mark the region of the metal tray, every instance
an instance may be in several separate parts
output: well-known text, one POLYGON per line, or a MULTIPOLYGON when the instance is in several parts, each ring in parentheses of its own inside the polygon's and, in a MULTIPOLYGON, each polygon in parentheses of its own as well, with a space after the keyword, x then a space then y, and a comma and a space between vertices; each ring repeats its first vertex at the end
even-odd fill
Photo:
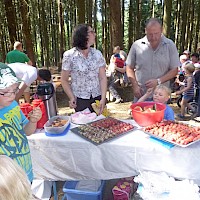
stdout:
MULTIPOLYGON (((90 139, 81 134, 80 133, 79 127, 72 128, 71 131, 77 135, 90 142, 94 144, 95 145, 99 145, 109 141, 111 141, 120 137, 126 134, 131 132, 132 131, 136 130, 138 128, 135 126, 133 126, 133 128, 127 131, 122 132, 114 136, 104 140, 104 141, 98 143, 94 141, 93 141, 90 139)), ((123 121, 118 120, 110 117, 102 119, 92 122, 87 124, 89 125, 96 122, 101 121, 108 119, 113 119, 119 121, 117 122, 121 122, 123 121)), ((129 124, 130 123, 123 122, 123 123, 129 124)))
POLYGON ((200 141, 200 139, 193 142, 189 143, 186 145, 182 145, 169 140, 167 140, 163 138, 150 133, 145 131, 145 133, 152 137, 156 138, 165 142, 167 142, 175 145, 181 147, 187 147, 191 145, 200 141))
MULTIPOLYGON (((196 143, 200 141, 200 139, 189 143, 185 145, 180 144, 166 139, 159 136, 153 134, 147 131, 144 131, 145 133, 154 138, 156 138, 162 141, 173 144, 180 147, 184 147, 184 148, 196 143)), ((178 123, 186 125, 189 127, 193 127, 194 126, 188 125, 185 123, 177 122, 177 121, 174 123, 178 123)))

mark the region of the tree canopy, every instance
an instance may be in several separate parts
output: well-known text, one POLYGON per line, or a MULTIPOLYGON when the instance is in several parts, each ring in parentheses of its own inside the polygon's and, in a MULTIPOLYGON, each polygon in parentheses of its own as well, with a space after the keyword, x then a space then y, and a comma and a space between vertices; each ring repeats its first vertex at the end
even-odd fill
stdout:
POLYGON ((199 39, 200 37, 199 29, 200 25, 200 0, 166 0, 162 1, 146 0, 54 0, 50 1, 46 0, 4 0, 0 2, 0 17, 1 21, 0 38, 1 45, 0 48, 0 60, 4 63, 7 52, 13 49, 13 43, 16 41, 21 41, 33 63, 39 67, 44 66, 48 67, 52 66, 56 66, 60 67, 62 58, 63 52, 71 48, 71 39, 73 30, 76 25, 80 23, 88 23, 93 27, 97 35, 95 47, 100 50, 108 61, 112 53, 113 47, 118 45, 127 52, 128 52, 133 41, 145 35, 145 23, 148 18, 155 17, 161 19, 163 23, 163 32, 166 36, 174 41, 180 53, 185 49, 195 52, 199 51, 200 45, 199 39))

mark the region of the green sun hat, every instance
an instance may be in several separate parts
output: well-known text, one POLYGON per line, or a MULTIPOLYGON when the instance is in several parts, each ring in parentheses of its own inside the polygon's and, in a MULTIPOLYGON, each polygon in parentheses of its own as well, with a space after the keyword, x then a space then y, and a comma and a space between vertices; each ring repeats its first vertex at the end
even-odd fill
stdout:
POLYGON ((17 78, 15 73, 10 67, 5 64, 0 62, 0 89, 4 89, 16 83, 20 83, 22 81, 18 78, 17 78))

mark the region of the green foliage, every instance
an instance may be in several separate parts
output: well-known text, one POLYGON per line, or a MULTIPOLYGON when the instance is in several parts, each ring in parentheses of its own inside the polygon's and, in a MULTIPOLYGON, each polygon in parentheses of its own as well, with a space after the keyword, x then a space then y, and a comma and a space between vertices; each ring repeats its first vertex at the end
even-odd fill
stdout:
MULTIPOLYGON (((25 0, 28 4, 29 9, 27 14, 30 18, 31 32, 34 48, 34 54, 38 66, 45 65, 48 61, 51 66, 59 65, 61 58, 62 60, 61 49, 61 36, 59 19, 63 17, 64 21, 64 50, 67 50, 71 48, 71 39, 73 30, 77 23, 77 0, 61 0, 63 15, 64 16, 59 16, 58 10, 58 0, 54 1, 42 0, 25 0)), ((0 59, 3 60, 7 52, 12 49, 11 40, 11 35, 5 9, 5 1, 0 1, 0 18, 1 22, 0 37, 0 59)), ((95 30, 97 30, 97 44, 96 48, 105 53, 109 58, 111 43, 111 35, 109 27, 107 27, 106 38, 107 38, 106 43, 106 53, 103 44, 102 32, 104 28, 101 21, 102 7, 103 0, 91 1, 97 4, 97 15, 98 20, 95 24, 94 17, 94 4, 92 8, 93 12, 92 26, 96 25, 95 30)), ((191 51, 195 51, 195 44, 200 36, 198 27, 196 27, 200 10, 200 0, 194 0, 194 7, 190 6, 190 9, 194 9, 194 20, 192 21, 186 22, 186 26, 193 25, 193 31, 190 37, 186 33, 184 37, 189 41, 185 44, 184 48, 190 48, 191 51)), ((170 37, 173 41, 177 40, 178 48, 181 49, 180 38, 182 33, 179 27, 178 31, 178 37, 175 38, 176 27, 179 26, 176 24, 177 10, 177 0, 172 1, 170 37)), ((151 1, 147 0, 142 0, 141 10, 140 33, 140 37, 144 36, 145 23, 152 15, 152 8, 151 1)), ((26 47, 25 40, 25 36, 22 30, 23 26, 22 16, 20 12, 20 1, 12 0, 13 6, 16 13, 16 21, 17 39, 23 42, 25 48, 26 47)), ((130 0, 124 0, 124 11, 124 39, 123 37, 124 45, 124 50, 128 53, 130 44, 128 44, 130 38, 129 27, 129 8, 130 0)), ((162 20, 163 16, 163 6, 162 1, 154 1, 155 5, 154 16, 162 20)), ((133 35, 135 37, 136 33, 135 29, 137 20, 136 11, 137 5, 136 4, 137 0, 133 0, 134 5, 132 11, 134 20, 133 35)), ((110 27, 110 14, 109 9, 116 9, 112 8, 106 7, 106 16, 107 20, 106 25, 110 27)), ((86 9, 90 6, 89 1, 85 0, 86 9)), ((85 16, 85 21, 89 21, 87 10, 85 16)), ((188 4, 192 2, 191 0, 187 0, 188 4)), ((182 24, 182 16, 180 19, 180 24, 182 24)), ((105 0, 107 3, 108 6, 108 0, 105 0)), ((189 13, 186 13, 189 17, 189 13)), ((136 38, 133 38, 134 42, 136 38)))

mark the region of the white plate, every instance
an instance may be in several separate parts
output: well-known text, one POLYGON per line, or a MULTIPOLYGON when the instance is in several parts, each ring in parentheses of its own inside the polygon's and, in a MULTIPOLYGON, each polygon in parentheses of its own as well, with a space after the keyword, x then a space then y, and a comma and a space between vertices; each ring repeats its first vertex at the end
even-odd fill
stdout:
POLYGON ((78 125, 82 125, 90 123, 94 121, 95 121, 96 118, 92 120, 88 120, 87 122, 78 122, 80 123, 74 122, 71 118, 71 122, 74 124, 78 125))
POLYGON ((85 114, 79 113, 79 116, 74 117, 72 116, 78 114, 76 113, 75 113, 71 115, 71 122, 78 125, 82 125, 93 122, 97 117, 97 116, 95 113, 93 114, 94 113, 85 114), (91 120, 91 117, 90 118, 86 115, 90 115, 91 116, 91 114, 92 114, 93 118, 91 120), (76 120, 73 119, 75 118, 76 120))

